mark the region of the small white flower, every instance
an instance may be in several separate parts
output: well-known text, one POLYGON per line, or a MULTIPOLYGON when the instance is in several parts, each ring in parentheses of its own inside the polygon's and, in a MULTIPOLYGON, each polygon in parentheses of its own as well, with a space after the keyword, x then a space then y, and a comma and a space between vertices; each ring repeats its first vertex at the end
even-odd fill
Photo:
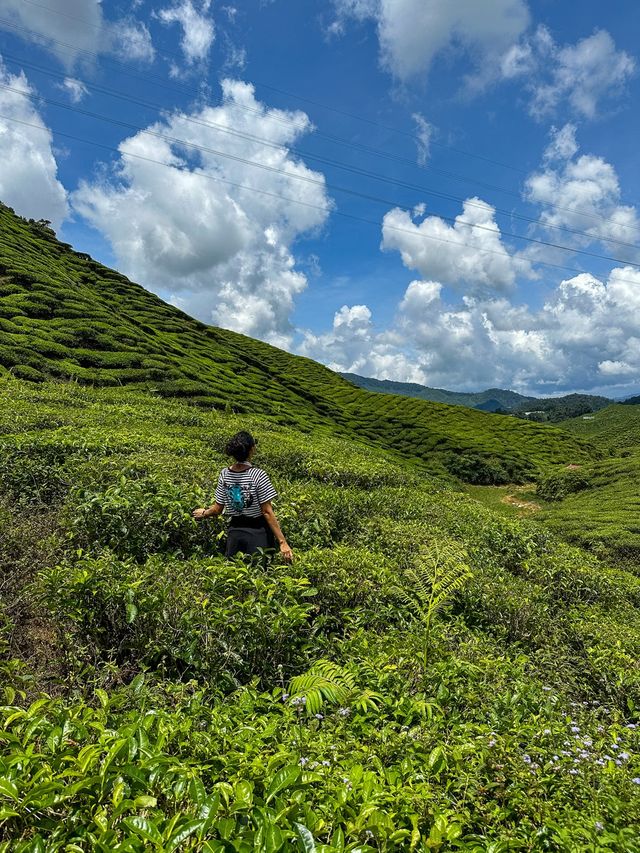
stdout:
POLYGON ((309 759, 305 757, 301 757, 299 760, 299 764, 304 767, 309 761, 309 759))

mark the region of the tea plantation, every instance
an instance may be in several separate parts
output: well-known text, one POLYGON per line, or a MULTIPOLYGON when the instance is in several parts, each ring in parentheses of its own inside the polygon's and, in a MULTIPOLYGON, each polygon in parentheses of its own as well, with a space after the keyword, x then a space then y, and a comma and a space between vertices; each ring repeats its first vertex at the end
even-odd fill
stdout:
POLYGON ((587 437, 605 454, 603 459, 572 470, 559 470, 546 474, 541 488, 550 487, 550 496, 556 499, 539 515, 542 521, 574 542, 579 543, 607 557, 640 566, 640 405, 613 405, 586 419, 580 418, 562 424, 574 434, 587 437))
MULTIPOLYGON (((633 549, 618 566, 563 541, 538 522, 503 517, 456 490, 459 480, 474 483, 524 482, 540 477, 552 496, 548 523, 571 537, 585 510, 564 511, 591 493, 602 510, 609 486, 619 496, 623 480, 633 490, 637 468, 632 424, 624 449, 605 438, 609 408, 596 415, 599 427, 583 434, 451 406, 363 391, 320 365, 231 332, 205 326, 56 239, 45 223, 27 222, 0 205, 0 853, 54 851, 317 851, 323 853, 350 851, 640 851, 640 579, 633 549), (224 526, 219 520, 195 521, 190 510, 211 502, 227 436, 246 427, 260 437, 258 463, 269 471, 279 494, 275 509, 296 556, 293 565, 223 560, 224 526)), ((627 516, 615 528, 636 535, 627 516)))
POLYGON ((0 851, 467 851, 640 851, 640 577, 607 565, 532 523, 500 517, 398 455, 319 430, 304 434, 267 416, 237 416, 129 388, 90 388, 71 383, 31 383, 8 377, 0 385, 0 685, 0 851), (190 510, 210 500, 226 437, 242 424, 260 436, 258 463, 268 469, 280 494, 276 508, 296 556, 294 564, 226 562, 218 553, 225 532, 219 521, 194 522, 190 510))
POLYGON ((37 382, 52 379, 72 380, 85 385, 150 389, 164 397, 186 397, 204 406, 233 411, 268 414, 272 421, 306 430, 318 427, 420 458, 433 472, 489 483, 529 480, 551 465, 587 460, 594 457, 593 445, 568 433, 456 406, 437 405, 425 401, 366 392, 321 365, 244 336, 202 324, 122 276, 59 242, 45 224, 27 222, 0 204, 0 374, 37 382))

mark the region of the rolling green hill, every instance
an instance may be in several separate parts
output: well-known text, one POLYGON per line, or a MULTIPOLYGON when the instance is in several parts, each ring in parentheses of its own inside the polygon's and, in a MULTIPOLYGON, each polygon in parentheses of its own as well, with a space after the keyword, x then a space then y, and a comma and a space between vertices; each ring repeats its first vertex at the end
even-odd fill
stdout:
POLYGON ((610 406, 591 416, 577 418, 563 423, 563 428, 581 437, 587 438, 600 446, 605 450, 620 455, 624 453, 640 454, 640 405, 631 405, 623 403, 610 406))
POLYGON ((363 391, 322 365, 232 332, 203 325, 122 276, 60 242, 46 226, 19 218, 7 207, 0 208, 0 372, 34 382, 56 378, 88 385, 146 389, 165 397, 185 397, 199 405, 268 415, 273 422, 309 429, 327 430, 416 458, 436 473, 457 475, 475 481, 500 482, 526 479, 554 464, 586 461, 595 455, 591 443, 561 431, 461 408, 363 391))
POLYGON ((616 404, 589 416, 564 422, 562 426, 572 433, 588 439, 598 446, 604 455, 602 460, 586 464, 576 471, 559 471, 552 475, 556 481, 561 499, 547 505, 538 518, 573 541, 579 543, 615 559, 628 561, 636 566, 640 565, 640 405, 616 404))

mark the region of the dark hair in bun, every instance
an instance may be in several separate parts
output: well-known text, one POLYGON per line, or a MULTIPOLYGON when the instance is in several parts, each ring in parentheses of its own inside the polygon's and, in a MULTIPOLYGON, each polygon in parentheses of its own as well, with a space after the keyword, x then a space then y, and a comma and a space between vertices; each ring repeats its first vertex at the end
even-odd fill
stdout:
POLYGON ((258 443, 248 431, 240 431, 231 438, 227 443, 225 449, 226 454, 233 457, 237 462, 245 462, 252 447, 258 443))

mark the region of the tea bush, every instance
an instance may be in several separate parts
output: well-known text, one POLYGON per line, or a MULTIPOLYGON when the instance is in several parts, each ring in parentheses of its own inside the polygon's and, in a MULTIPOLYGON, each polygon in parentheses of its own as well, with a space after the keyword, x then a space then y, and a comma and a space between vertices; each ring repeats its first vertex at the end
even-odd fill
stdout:
POLYGON ((581 491, 590 487, 592 483, 588 474, 581 470, 567 469, 554 472, 541 479, 537 487, 537 492, 541 499, 547 501, 556 501, 561 500, 569 494, 581 491))

